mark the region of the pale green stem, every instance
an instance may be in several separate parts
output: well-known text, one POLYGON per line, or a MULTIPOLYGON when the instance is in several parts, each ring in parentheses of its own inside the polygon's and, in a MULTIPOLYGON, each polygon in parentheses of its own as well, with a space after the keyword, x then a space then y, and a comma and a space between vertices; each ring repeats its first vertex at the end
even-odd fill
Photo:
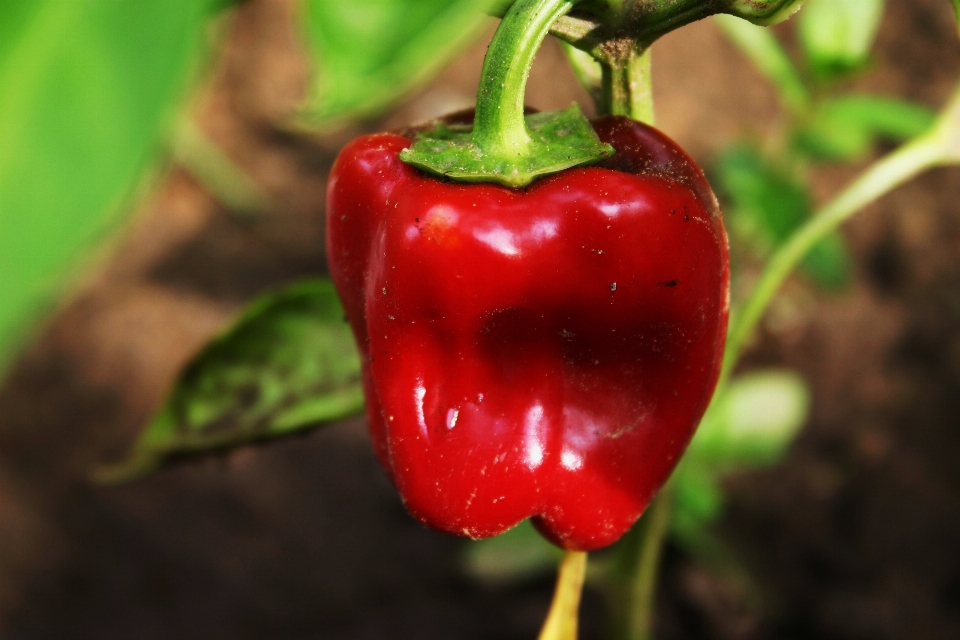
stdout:
POLYGON ((478 94, 473 139, 481 149, 523 156, 531 142, 524 121, 524 102, 525 88, 533 60, 552 24, 561 16, 569 12, 578 0, 518 0, 510 8, 497 30, 485 56, 478 94))
POLYGON ((939 137, 928 135, 906 144, 873 165, 835 198, 821 209, 780 247, 767 264, 748 297, 732 320, 726 347, 721 384, 725 382, 746 341, 756 326, 772 298, 786 278, 813 246, 863 207, 927 169, 944 161, 944 146, 939 137))
POLYGON ((664 544, 671 516, 671 501, 667 491, 663 489, 648 507, 631 536, 636 536, 637 540, 629 541, 621 567, 623 574, 618 578, 622 581, 620 591, 623 602, 619 604, 623 608, 617 636, 617 640, 649 640, 652 636, 652 630, 657 582, 664 544))
POLYGON ((275 210, 276 208, 269 195, 190 119, 183 119, 176 131, 172 143, 174 159, 215 198, 230 211, 243 217, 252 217, 275 210))
POLYGON ((578 613, 587 564, 587 552, 566 551, 561 562, 552 604, 540 634, 537 640, 576 640, 578 632, 578 613))

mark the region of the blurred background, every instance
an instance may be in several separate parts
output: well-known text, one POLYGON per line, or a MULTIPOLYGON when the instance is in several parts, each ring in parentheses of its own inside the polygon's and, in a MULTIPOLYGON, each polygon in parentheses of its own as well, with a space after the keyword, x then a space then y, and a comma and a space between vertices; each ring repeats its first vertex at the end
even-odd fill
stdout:
MULTIPOLYGON (((171 122, 158 162, 124 203, 129 217, 70 276, 70 293, 32 325, 32 341, 12 356, 0 393, 0 639, 89 638, 535 638, 548 605, 554 577, 548 563, 516 571, 483 565, 467 542, 426 531, 409 517, 375 461, 360 417, 291 439, 179 465, 126 486, 98 487, 86 480, 93 466, 122 457, 161 405, 183 364, 254 298, 270 289, 325 272, 323 229, 325 178, 338 149, 355 135, 414 123, 472 105, 483 55, 497 20, 488 17, 439 74, 386 111, 357 123, 319 129, 289 124, 312 87, 310 43, 302 34, 300 6, 291 0, 249 0, 217 15, 203 33, 209 54, 171 122)), ((794 370, 811 399, 804 424, 777 465, 722 476, 723 508, 710 517, 711 540, 724 548, 720 565, 680 536, 667 543, 656 606, 655 636, 660 639, 955 639, 960 629, 960 169, 944 168, 924 174, 857 215, 778 296, 740 368, 794 370)), ((901 118, 840 149, 826 148, 851 128, 798 116, 716 22, 708 19, 670 34, 653 46, 656 122, 707 170, 727 211, 739 287, 751 281, 763 257, 819 203, 834 195, 873 159, 924 127, 950 95, 960 73, 960 48, 954 16, 946 0, 888 0, 867 63, 810 83, 812 98, 869 93, 907 100, 901 118)), ((556 42, 547 40, 530 75, 528 104, 544 110, 591 104, 556 42)), ((588 587, 582 614, 583 639, 604 638, 604 600, 588 587)), ((773 29, 793 57, 803 56, 793 19, 773 29)), ((51 173, 50 191, 74 188, 51 173)), ((69 161, 95 160, 80 150, 69 161)))

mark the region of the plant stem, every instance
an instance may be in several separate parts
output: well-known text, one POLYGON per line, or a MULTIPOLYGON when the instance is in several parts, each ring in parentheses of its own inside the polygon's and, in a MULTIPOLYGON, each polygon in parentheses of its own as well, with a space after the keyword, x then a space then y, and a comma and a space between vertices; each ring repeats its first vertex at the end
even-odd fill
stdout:
MULTIPOLYGON (((621 640, 646 640, 650 639, 659 563, 671 514, 670 501, 665 490, 653 499, 638 523, 621 542, 622 550, 616 565, 611 592, 615 637, 621 640)), ((618 65, 603 63, 602 99, 598 104, 598 111, 602 114, 625 115, 650 125, 654 124, 651 53, 648 49, 632 53, 625 62, 618 65)))
POLYGON ((559 570, 556 586, 550 610, 537 640, 576 640, 578 627, 578 612, 585 575, 587 562, 587 552, 565 551, 559 570))
POLYGON ((719 388, 726 381, 747 339, 757 324, 770 301, 785 279, 814 245, 860 209, 925 170, 942 162, 944 156, 943 145, 937 136, 924 135, 876 162, 835 198, 817 212, 777 250, 767 264, 748 297, 732 321, 727 343, 719 388))
POLYGON ((941 165, 960 164, 960 86, 957 86, 931 129, 873 164, 834 199, 819 210, 778 249, 767 264, 740 310, 732 320, 725 351, 722 372, 713 398, 719 397, 721 388, 726 384, 746 341, 758 323, 763 313, 784 280, 813 246, 863 207, 929 168, 941 165))
POLYGON ((635 571, 630 591, 630 599, 634 604, 627 619, 627 637, 631 640, 646 640, 651 637, 657 579, 667 530, 671 513, 669 497, 662 491, 650 505, 641 524, 641 545, 638 565, 635 571))
POLYGON ((640 52, 632 52, 625 60, 602 64, 601 102, 598 106, 598 112, 604 114, 625 115, 642 122, 652 124, 654 119, 652 95, 651 59, 650 49, 640 52))
POLYGON ((480 148, 497 153, 524 155, 531 143, 524 119, 524 95, 529 72, 535 55, 555 20, 572 9, 577 0, 518 0, 510 8, 491 42, 484 62, 477 101, 473 140, 480 148))
POLYGON ((267 193, 211 140, 204 133, 195 123, 188 119, 183 119, 175 132, 172 144, 174 159, 185 169, 225 207, 230 211, 244 218, 251 218, 274 211, 276 207, 267 193))
POLYGON ((657 580, 662 552, 671 514, 671 500, 665 489, 651 503, 636 526, 627 535, 621 544, 619 554, 614 562, 612 590, 614 615, 614 637, 618 640, 647 640, 651 638, 657 580))

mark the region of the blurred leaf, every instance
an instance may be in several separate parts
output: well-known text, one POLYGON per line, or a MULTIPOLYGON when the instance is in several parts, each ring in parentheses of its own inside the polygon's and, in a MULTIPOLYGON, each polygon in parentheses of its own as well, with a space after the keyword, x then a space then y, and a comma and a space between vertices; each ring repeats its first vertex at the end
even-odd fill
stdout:
MULTIPOLYGON (((726 211, 732 233, 752 244, 759 253, 766 254, 789 238, 811 215, 812 202, 806 185, 765 159, 756 148, 748 145, 739 145, 725 150, 715 164, 715 185, 728 202, 726 211)), ((849 260, 845 255, 845 245, 834 238, 822 242, 832 245, 812 251, 819 257, 806 258, 804 262, 805 272, 823 286, 834 287, 847 281, 849 260)))
POLYGON ((932 127, 936 118, 936 113, 925 106, 899 99, 872 95, 848 95, 825 103, 824 108, 835 118, 864 128, 871 132, 897 142, 904 141, 924 133, 932 127))
POLYGON ((803 268, 810 277, 823 287, 836 290, 841 289, 849 284, 852 265, 849 251, 844 237, 838 232, 834 231, 813 246, 803 260, 803 268))
POLYGON ((408 91, 430 78, 461 48, 478 36, 487 22, 485 12, 493 3, 488 0, 355 0, 348 2, 333 2, 329 0, 306 0, 304 15, 306 31, 317 70, 304 115, 312 120, 321 121, 344 117, 367 116, 383 109, 408 91))
POLYGON ((733 380, 711 405, 681 461, 670 480, 669 489, 673 497, 674 509, 671 524, 671 535, 697 556, 715 556, 718 550, 717 542, 705 527, 722 513, 723 495, 719 483, 720 476, 726 473, 773 465, 780 460, 807 419, 810 401, 808 389, 803 379, 793 372, 783 370, 751 371, 733 380))
POLYGON ((806 383, 798 374, 784 370, 752 371, 734 379, 711 405, 688 449, 687 456, 692 464, 703 464, 726 470, 766 466, 778 462, 806 420, 809 412, 810 396, 806 383))
POLYGON ((956 17, 958 23, 958 27, 960 27, 960 0, 952 0, 956 17))
POLYGON ((799 15, 798 34, 814 75, 827 79, 848 73, 860 68, 867 62, 885 7, 885 0, 808 0, 799 15))
POLYGON ((926 132, 933 126, 936 116, 933 111, 921 105, 897 99, 871 95, 849 95, 823 102, 814 113, 809 123, 799 129, 796 134, 796 144, 801 151, 817 159, 838 160, 854 160, 861 159, 868 155, 875 141, 880 138, 896 142, 902 142, 926 132))
POLYGON ((787 238, 809 215, 812 209, 810 197, 805 185, 766 160, 757 149, 749 145, 737 145, 722 153, 715 165, 719 189, 730 201, 727 213, 735 229, 747 236, 761 236, 755 240, 774 246, 787 238))
POLYGON ((126 462, 98 473, 100 481, 117 483, 149 473, 174 458, 222 450, 262 440, 280 437, 359 413, 363 407, 359 356, 332 284, 324 280, 303 283, 255 302, 233 327, 202 350, 183 370, 165 406, 146 429, 126 462))
POLYGON ((673 500, 673 517, 670 528, 686 532, 694 532, 704 524, 713 520, 720 514, 723 506, 723 495, 719 487, 715 470, 707 465, 692 460, 677 469, 671 480, 671 493, 673 500))
POLYGON ((65 278, 75 275, 77 258, 121 217, 123 207, 155 151, 161 131, 171 122, 172 108, 182 96, 195 65, 211 1, 187 0, 173 4, 166 0, 109 1, 5 0, 0 3, 0 296, 0 369, 10 357, 27 325, 65 278))
POLYGON ((522 522, 512 529, 498 536, 473 542, 466 547, 465 570, 473 577, 487 582, 500 584, 521 581, 554 571, 562 553, 559 549, 548 542, 538 533, 529 520, 522 522))
POLYGON ((727 36, 747 57, 762 74, 774 85, 784 106, 794 112, 802 112, 808 107, 810 100, 808 93, 796 68, 775 36, 769 29, 751 24, 745 20, 727 15, 716 15, 714 20, 727 36))

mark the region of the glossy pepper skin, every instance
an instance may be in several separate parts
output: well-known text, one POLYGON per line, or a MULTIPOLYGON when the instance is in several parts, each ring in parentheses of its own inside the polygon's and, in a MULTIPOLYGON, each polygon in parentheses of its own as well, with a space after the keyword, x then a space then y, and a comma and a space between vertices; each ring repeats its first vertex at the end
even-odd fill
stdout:
POLYGON ((493 185, 450 182, 427 175, 397 159, 411 138, 392 133, 363 136, 345 147, 333 167, 328 188, 328 256, 332 275, 361 350, 370 431, 379 458, 413 516, 434 529, 475 538, 497 535, 529 516, 547 538, 566 549, 593 550, 613 543, 632 526, 677 463, 708 403, 719 374, 727 323, 729 270, 726 237, 716 201, 699 168, 676 144, 654 129, 623 117, 609 116, 592 122, 600 138, 618 151, 600 165, 563 171, 518 190, 493 185))

